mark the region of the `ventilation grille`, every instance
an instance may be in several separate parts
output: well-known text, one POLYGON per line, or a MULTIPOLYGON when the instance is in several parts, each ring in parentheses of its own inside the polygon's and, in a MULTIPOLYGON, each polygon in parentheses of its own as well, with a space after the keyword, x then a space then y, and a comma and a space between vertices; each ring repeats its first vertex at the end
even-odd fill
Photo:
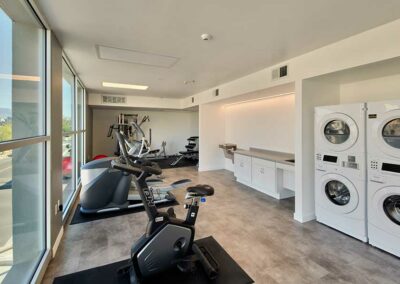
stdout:
POLYGON ((103 95, 102 98, 102 103, 105 104, 126 104, 126 97, 114 96, 109 96, 103 95))
POLYGON ((286 77, 288 74, 288 67, 289 66, 285 65, 272 70, 272 80, 278 80, 278 79, 286 77))

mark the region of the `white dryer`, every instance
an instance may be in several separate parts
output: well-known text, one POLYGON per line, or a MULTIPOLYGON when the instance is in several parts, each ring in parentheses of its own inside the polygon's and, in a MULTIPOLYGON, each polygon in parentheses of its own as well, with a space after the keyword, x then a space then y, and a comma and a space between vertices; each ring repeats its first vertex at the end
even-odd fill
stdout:
POLYGON ((369 240, 371 244, 395 255, 400 257, 400 100, 395 101, 389 101, 368 103, 367 135, 368 163, 368 228, 369 240))
POLYGON ((364 103, 360 104, 354 104, 338 105, 318 107, 315 108, 315 146, 318 151, 333 153, 350 153, 361 158, 365 156, 365 113, 366 107, 364 103))
POLYGON ((315 107, 315 197, 316 217, 318 221, 363 241, 367 242, 366 209, 366 193, 365 144, 365 117, 366 109, 365 104, 351 104, 349 105, 340 105, 319 107, 315 107))

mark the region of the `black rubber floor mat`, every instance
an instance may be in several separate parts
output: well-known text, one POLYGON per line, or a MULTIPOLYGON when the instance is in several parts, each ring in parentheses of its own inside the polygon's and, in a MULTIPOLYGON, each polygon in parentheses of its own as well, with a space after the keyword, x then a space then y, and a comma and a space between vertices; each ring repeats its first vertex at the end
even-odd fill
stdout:
MULTIPOLYGON (((94 214, 84 214, 80 212, 80 208, 81 206, 82 205, 78 204, 70 224, 71 225, 82 223, 89 222, 102 219, 110 218, 118 216, 136 213, 145 211, 143 206, 135 208, 127 209, 123 210, 106 212, 102 213, 94 214)), ((156 205, 158 209, 159 208, 164 208, 179 205, 179 204, 180 203, 175 200, 170 200, 172 201, 161 203, 156 205)), ((136 202, 131 202, 134 203, 136 202)))
POLYGON ((163 159, 153 160, 159 165, 161 169, 176 168, 185 167, 189 167, 196 166, 198 162, 197 160, 187 159, 183 158, 185 159, 180 160, 178 164, 174 166, 171 166, 171 162, 172 163, 179 157, 177 156, 170 156, 169 158, 163 159))
MULTIPOLYGON (((206 248, 213 256, 218 263, 219 267, 219 272, 218 277, 214 280, 209 280, 200 267, 193 273, 189 273, 185 274, 175 270, 169 272, 158 276, 158 277, 144 283, 149 284, 157 283, 170 284, 174 283, 185 284, 185 283, 196 284, 210 283, 215 284, 242 284, 255 283, 240 266, 236 263, 216 240, 212 236, 196 241, 197 244, 206 248)), ((128 260, 122 261, 67 275, 58 277, 54 279, 54 284, 94 284, 92 283, 101 284, 115 283, 122 284, 129 284, 129 275, 118 276, 117 270, 125 265, 130 261, 128 260)), ((129 246, 127 248, 129 251, 129 246)))

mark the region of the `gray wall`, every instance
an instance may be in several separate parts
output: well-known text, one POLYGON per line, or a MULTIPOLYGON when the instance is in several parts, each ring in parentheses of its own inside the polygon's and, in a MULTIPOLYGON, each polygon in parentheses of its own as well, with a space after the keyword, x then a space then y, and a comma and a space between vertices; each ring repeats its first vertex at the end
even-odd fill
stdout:
POLYGON ((58 200, 62 200, 62 48, 56 37, 52 33, 51 40, 51 98, 50 131, 51 139, 50 148, 51 158, 50 165, 51 173, 50 182, 51 186, 50 195, 50 200, 51 238, 51 245, 53 246, 60 230, 62 226, 62 212, 58 212, 55 216, 54 207, 58 200))

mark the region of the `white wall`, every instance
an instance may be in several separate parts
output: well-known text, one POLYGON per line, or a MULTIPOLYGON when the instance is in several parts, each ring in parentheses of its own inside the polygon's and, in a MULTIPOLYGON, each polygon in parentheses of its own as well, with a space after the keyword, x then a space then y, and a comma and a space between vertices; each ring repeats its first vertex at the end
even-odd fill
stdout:
POLYGON ((295 219, 301 222, 306 222, 315 219, 314 192, 314 110, 315 106, 326 105, 331 105, 340 103, 340 89, 338 84, 333 84, 317 78, 296 82, 296 94, 301 94, 301 96, 296 96, 296 117, 295 128, 296 126, 295 157, 296 161, 295 166, 296 192, 295 197, 295 219))
POLYGON ((107 137, 106 136, 110 125, 116 122, 119 113, 130 113, 139 115, 139 120, 145 115, 150 115, 150 122, 146 122, 141 126, 149 140, 149 129, 152 128, 152 148, 159 148, 163 140, 167 142, 166 151, 168 155, 176 154, 180 151, 184 151, 187 143, 187 138, 191 136, 198 136, 198 112, 180 111, 130 110, 122 109, 118 110, 112 109, 93 109, 93 127, 92 140, 93 156, 100 154, 112 155, 115 148, 115 140, 107 137))
POLYGON ((369 101, 378 101, 384 99, 400 99, 400 74, 398 74, 394 75, 353 82, 342 84, 341 83, 340 98, 341 103, 366 102, 369 101))
POLYGON ((294 134, 295 96, 293 94, 280 97, 268 98, 266 99, 224 106, 225 114, 225 141, 228 143, 236 143, 238 147, 246 149, 250 147, 261 148, 276 151, 294 153, 294 134))
POLYGON ((222 105, 218 103, 211 104, 204 104, 199 106, 199 136, 200 140, 199 147, 199 171, 205 171, 225 168, 225 159, 222 150, 218 148, 218 145, 225 142, 225 120, 224 109, 222 105))

